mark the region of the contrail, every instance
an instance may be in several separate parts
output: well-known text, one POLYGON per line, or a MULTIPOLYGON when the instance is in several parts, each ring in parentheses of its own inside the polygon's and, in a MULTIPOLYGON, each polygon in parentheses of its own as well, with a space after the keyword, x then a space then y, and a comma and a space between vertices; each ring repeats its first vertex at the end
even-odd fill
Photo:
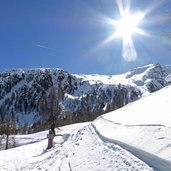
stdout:
POLYGON ((36 44, 36 46, 42 48, 50 50, 56 51, 56 49, 45 46, 40 44, 36 44))

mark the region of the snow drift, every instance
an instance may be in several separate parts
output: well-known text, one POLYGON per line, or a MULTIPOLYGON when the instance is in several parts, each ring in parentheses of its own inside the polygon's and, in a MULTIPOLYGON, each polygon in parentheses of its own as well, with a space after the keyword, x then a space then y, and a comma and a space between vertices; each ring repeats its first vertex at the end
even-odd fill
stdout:
POLYGON ((62 127, 57 132, 68 136, 60 137, 56 137, 54 141, 55 143, 53 148, 47 151, 45 150, 47 146, 46 132, 20 136, 18 138, 18 142, 21 146, 16 148, 4 151, 0 151, 0 167, 2 171, 25 170, 23 171, 32 170, 66 171, 74 170, 75 171, 111 171, 115 170, 117 171, 121 170, 154 171, 171 171, 171 120, 170 122, 171 115, 170 111, 171 99, 171 85, 165 88, 115 111, 99 117, 90 123, 79 124, 62 127), (29 143, 26 145, 21 144, 23 140, 29 143), (33 138, 36 142, 32 142, 33 138))

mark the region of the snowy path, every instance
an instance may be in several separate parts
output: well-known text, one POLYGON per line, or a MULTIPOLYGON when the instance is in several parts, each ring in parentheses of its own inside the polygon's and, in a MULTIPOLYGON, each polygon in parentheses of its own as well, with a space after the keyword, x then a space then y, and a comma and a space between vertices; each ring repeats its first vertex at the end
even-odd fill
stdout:
POLYGON ((95 131, 99 137, 103 142, 110 142, 118 145, 124 149, 128 151, 138 158, 146 163, 153 168, 158 171, 171 171, 171 162, 167 160, 161 158, 149 153, 137 148, 120 141, 113 139, 110 138, 103 135, 102 134, 102 133, 98 131, 98 130, 94 124, 91 124, 92 126, 95 130, 95 131))
POLYGON ((69 153, 68 159, 67 163, 64 159, 62 166, 61 164, 61 171, 65 171, 66 168, 63 166, 66 166, 68 161, 68 163, 70 170, 77 171, 85 171, 83 170, 90 171, 111 171, 115 170, 116 171, 120 170, 125 171, 125 170, 130 171, 136 170, 137 171, 152 171, 153 169, 126 150, 115 144, 110 142, 105 142, 101 139, 100 139, 95 130, 91 125, 89 125, 78 131, 70 140, 70 144, 73 149, 69 153), (62 169, 65 168, 64 170, 62 169))
MULTIPOLYGON (((57 155, 61 152, 61 149, 63 152, 63 148, 62 148, 64 140, 68 140, 65 138, 63 141, 62 137, 55 137, 54 141, 55 143, 55 147, 48 151, 45 150, 47 146, 47 139, 45 139, 47 131, 43 132, 42 132, 34 134, 19 136, 18 139, 19 142, 19 138, 22 142, 24 137, 24 143, 19 143, 20 144, 26 144, 26 139, 28 139, 28 143, 27 145, 23 145, 19 147, 7 150, 0 151, 0 171, 26 171, 35 170, 33 171, 40 170, 57 170, 58 166, 58 160, 59 162, 62 158, 57 155), (33 143, 31 139, 36 139, 38 142, 33 143)), ((67 135, 73 131, 77 131, 79 126, 83 126, 88 123, 85 123, 80 125, 78 124, 72 125, 65 127, 61 128, 59 133, 67 135)))
POLYGON ((118 145, 110 141, 104 141, 99 135, 95 129, 91 125, 83 125, 79 125, 78 129, 74 129, 64 136, 64 140, 60 137, 55 137, 55 147, 48 151, 43 151, 47 145, 47 140, 41 140, 35 143, 4 151, 0 151, 0 171, 28 171, 32 170, 37 171, 42 171, 46 170, 51 171, 102 171, 126 171, 124 170, 131 171, 135 170, 138 171, 154 171, 154 169, 150 168, 147 164, 139 159, 129 152, 118 145))

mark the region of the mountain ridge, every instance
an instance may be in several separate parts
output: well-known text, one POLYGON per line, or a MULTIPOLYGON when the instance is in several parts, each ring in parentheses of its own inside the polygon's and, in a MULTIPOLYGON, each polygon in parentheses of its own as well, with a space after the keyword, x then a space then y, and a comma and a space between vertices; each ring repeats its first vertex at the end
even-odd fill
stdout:
POLYGON ((72 123, 92 120, 102 114, 115 110, 152 92, 159 90, 168 84, 165 79, 171 72, 170 66, 165 67, 158 64, 152 64, 134 69, 124 74, 108 76, 106 75, 91 74, 87 75, 83 74, 71 74, 63 69, 57 68, 20 69, 14 69, 10 71, 1 72, 0 75, 0 121, 4 122, 6 115, 10 115, 16 120, 18 127, 31 126, 34 130, 33 126, 37 125, 40 127, 49 122, 49 119, 52 115, 57 121, 58 126, 72 123), (52 107, 54 111, 49 111, 52 107))

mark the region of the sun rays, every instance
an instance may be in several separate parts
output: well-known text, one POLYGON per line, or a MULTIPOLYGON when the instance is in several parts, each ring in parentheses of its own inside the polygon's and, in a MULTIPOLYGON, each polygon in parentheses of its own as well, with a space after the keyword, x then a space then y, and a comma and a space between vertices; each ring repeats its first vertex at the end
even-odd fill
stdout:
POLYGON ((145 32, 141 29, 138 27, 139 23, 143 20, 144 16, 145 15, 141 12, 140 12, 133 14, 130 11, 130 3, 129 1, 126 5, 121 1, 117 1, 117 3, 120 15, 120 19, 111 21, 110 22, 113 26, 115 31, 114 31, 113 35, 109 36, 111 37, 107 39, 108 41, 108 42, 114 39, 118 38, 122 38, 123 43, 122 50, 122 57, 127 61, 135 61, 137 57, 137 53, 133 43, 132 36, 134 34, 145 34, 145 32))
POLYGON ((131 62, 136 60, 138 55, 133 41, 133 37, 134 35, 138 36, 149 37, 153 38, 155 34, 153 35, 151 31, 145 30, 141 27, 141 22, 142 22, 146 19, 146 15, 147 15, 160 6, 164 1, 162 0, 155 4, 149 5, 149 7, 145 9, 147 10, 137 12, 135 13, 130 11, 131 1, 129 0, 124 1, 122 0, 116 0, 116 2, 118 9, 120 17, 120 19, 114 19, 107 17, 103 17, 103 22, 113 27, 113 33, 99 44, 96 48, 96 50, 100 49, 105 46, 109 43, 113 41, 113 40, 122 39, 122 56, 125 61, 127 61, 131 62))
POLYGON ((116 29, 116 33, 115 33, 118 37, 122 37, 124 39, 129 39, 133 33, 138 33, 138 26, 139 22, 143 19, 143 14, 141 13, 133 14, 135 15, 128 13, 130 12, 125 12, 121 18, 121 19, 116 22, 115 22, 114 26, 116 29))

